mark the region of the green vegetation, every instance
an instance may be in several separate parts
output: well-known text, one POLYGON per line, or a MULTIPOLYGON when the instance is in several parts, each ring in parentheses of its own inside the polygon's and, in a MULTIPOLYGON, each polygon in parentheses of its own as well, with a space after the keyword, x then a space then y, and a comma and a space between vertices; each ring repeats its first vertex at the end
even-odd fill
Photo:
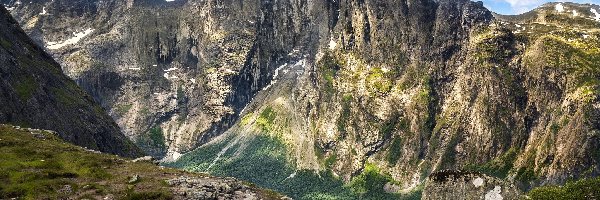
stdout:
POLYGON ((571 92, 576 92, 577 98, 585 102, 593 100, 600 92, 598 88, 600 87, 600 67, 596 64, 600 62, 600 47, 598 40, 587 41, 583 42, 570 39, 570 32, 558 32, 553 35, 547 35, 539 38, 535 48, 543 49, 543 51, 527 51, 525 62, 529 67, 544 66, 554 69, 558 69, 567 72, 567 76, 572 80, 568 84, 568 90, 571 92))
POLYGON ((480 38, 474 45, 475 49, 473 51, 474 56, 480 65, 481 64, 489 63, 496 64, 503 64, 507 62, 514 54, 512 46, 515 40, 515 38, 505 30, 494 30, 489 32, 483 33, 480 38))
POLYGON ((12 44, 12 43, 3 38, 0 38, 0 46, 5 49, 7 50, 11 49, 13 45, 12 44))
POLYGON ((372 89, 376 92, 385 94, 390 92, 392 88, 392 82, 386 73, 379 67, 375 67, 370 70, 368 75, 366 79, 366 82, 370 84, 372 89))
POLYGON ((576 200, 597 199, 600 195, 600 178, 595 178, 591 179, 585 179, 579 180, 575 182, 568 182, 563 186, 544 186, 535 188, 528 193, 527 196, 529 199, 538 200, 576 200))
POLYGON ((252 119, 253 113, 249 113, 247 114, 243 117, 242 117, 240 122, 242 126, 243 124, 244 126, 249 124, 251 119, 252 119))
POLYGON ((15 91, 19 97, 22 101, 26 101, 30 99, 39 86, 38 84, 32 76, 24 76, 18 80, 20 80, 20 81, 16 83, 14 87, 15 91))
MULTIPOLYGON (((167 165, 171 167, 183 168, 188 170, 206 172, 221 176, 230 176, 254 183, 259 186, 270 188, 296 199, 406 199, 419 199, 420 195, 418 191, 405 197, 398 194, 388 194, 383 191, 383 185, 388 182, 393 181, 390 176, 382 174, 374 165, 368 164, 362 174, 353 179, 350 183, 346 184, 329 170, 319 172, 303 170, 298 170, 288 163, 295 163, 287 156, 289 152, 283 142, 276 138, 261 135, 246 141, 240 142, 245 145, 235 144, 221 156, 209 170, 208 168, 225 146, 234 140, 230 138, 218 143, 204 146, 192 152, 185 155, 176 162, 167 165)), ((327 159, 326 163, 331 163, 338 158, 334 153, 327 159)), ((315 149, 323 158, 324 150, 315 145, 315 149)))
POLYGON ((154 146, 161 147, 165 148, 165 141, 163 132, 160 126, 156 126, 149 130, 149 134, 150 138, 153 143, 154 146))
MULTIPOLYGON (((74 82, 68 81, 61 87, 54 87, 50 88, 50 90, 54 98, 63 105, 71 107, 76 107, 85 104, 84 101, 84 97, 86 94, 81 90, 78 87, 74 82)), ((96 107, 94 111, 98 111, 96 107)))
POLYGON ((391 144, 388 149, 388 151, 386 155, 386 159, 389 165, 395 165, 399 159, 401 155, 402 146, 402 142, 400 138, 394 138, 391 144))
POLYGON ((358 199, 399 199, 401 195, 397 194, 392 194, 384 192, 384 185, 389 182, 397 184, 389 175, 382 174, 378 168, 374 164, 367 163, 362 173, 352 179, 348 186, 354 194, 358 195, 358 199))
POLYGON ((222 176, 230 176, 254 183, 260 186, 270 188, 283 193, 297 199, 320 199, 324 198, 337 199, 347 199, 351 194, 344 188, 342 181, 334 177, 332 173, 324 172, 317 174, 311 171, 298 171, 292 166, 288 166, 287 150, 283 142, 275 138, 264 136, 256 136, 256 138, 244 142, 245 149, 236 149, 242 146, 236 145, 230 149, 217 161, 213 167, 207 169, 227 143, 233 140, 228 139, 218 144, 208 145, 187 154, 174 163, 168 164, 168 166, 182 168, 194 171, 207 171, 212 174, 222 176))
POLYGON ((325 160, 325 167, 329 169, 331 169, 335 163, 336 161, 337 163, 337 155, 335 152, 325 160))
POLYGON ((127 113, 133 106, 132 104, 119 104, 121 105, 117 105, 115 109, 116 109, 116 111, 119 115, 123 115, 127 113))
POLYGON ((351 104, 353 97, 350 95, 346 95, 343 97, 342 104, 342 110, 339 117, 336 122, 337 126, 337 130, 340 132, 340 136, 343 140, 347 135, 346 129, 348 120, 350 119, 351 109, 351 104))
POLYGON ((269 132, 273 131, 274 121, 277 115, 277 114, 273 109, 273 108, 269 106, 263 110, 260 114, 256 122, 257 125, 265 132, 269 132))
POLYGON ((465 168, 469 170, 478 172, 492 176, 500 178, 507 178, 508 174, 513 167, 513 165, 518 155, 518 150, 515 148, 511 148, 499 157, 493 160, 488 162, 481 165, 470 165, 465 168))
POLYGON ((335 59, 333 55, 332 55, 328 52, 326 52, 322 59, 317 63, 319 71, 321 76, 325 82, 325 88, 326 92, 330 95, 334 93, 335 92, 334 85, 335 78, 337 74, 337 73, 340 69, 340 65, 335 59))
POLYGON ((179 101, 180 100, 186 97, 186 96, 183 86, 179 86, 177 89, 176 93, 176 97, 179 101))
POLYGON ((33 132, 18 130, 6 125, 0 125, 0 199, 18 198, 23 199, 59 199, 100 198, 107 194, 112 194, 119 199, 127 197, 134 193, 141 197, 150 194, 147 192, 166 192, 160 178, 166 172, 175 170, 161 169, 150 163, 131 163, 112 155, 92 153, 81 148, 64 142, 55 135, 48 132, 33 132), (145 177, 141 182, 127 187, 127 177, 134 173, 145 177), (71 192, 66 192, 63 188, 71 188, 71 192))

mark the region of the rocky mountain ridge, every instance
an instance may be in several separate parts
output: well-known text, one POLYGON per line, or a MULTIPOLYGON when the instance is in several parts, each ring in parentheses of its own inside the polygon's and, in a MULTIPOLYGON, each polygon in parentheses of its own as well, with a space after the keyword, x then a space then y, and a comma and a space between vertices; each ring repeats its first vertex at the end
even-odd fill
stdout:
MULTIPOLYGON (((597 5, 552 3, 520 16, 502 16, 491 13, 480 3, 463 0, 351 1, 177 1, 170 3, 159 1, 89 1, 72 4, 57 0, 15 5, 11 0, 12 12, 34 39, 48 48, 64 67, 65 73, 76 80, 109 110, 121 128, 146 151, 189 170, 238 175, 262 185, 279 187, 276 183, 300 178, 303 170, 331 173, 331 177, 350 183, 364 175, 368 165, 381 174, 388 192, 401 193, 422 190, 431 174, 444 170, 468 170, 486 174, 514 184, 522 191, 543 184, 560 184, 570 179, 598 176, 599 84, 599 61, 597 5), (263 179, 234 170, 248 163, 258 163, 267 159, 281 168, 285 176, 265 173, 263 179), (77 42, 68 45, 73 32, 84 37, 77 42), (49 49, 58 44, 67 44, 61 48, 49 49)), ((261 166, 247 170, 257 174, 261 166)))
POLYGON ((135 157, 143 155, 142 151, 138 148, 126 137, 122 134, 119 128, 98 104, 74 82, 63 74, 59 64, 41 48, 31 41, 6 9, 0 5, 0 74, 1 78, 0 85, 0 123, 8 123, 28 127, 54 130, 65 140, 88 148, 129 157, 135 157))

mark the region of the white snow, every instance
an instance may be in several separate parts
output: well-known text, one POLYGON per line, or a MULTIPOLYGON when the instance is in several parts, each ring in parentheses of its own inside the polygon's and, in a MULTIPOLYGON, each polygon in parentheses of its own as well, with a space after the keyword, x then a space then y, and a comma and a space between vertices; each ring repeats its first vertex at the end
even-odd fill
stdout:
POLYGON ((155 67, 157 66, 159 66, 155 64, 151 66, 155 67))
POLYGON ((330 50, 334 50, 336 48, 337 44, 332 38, 329 43, 329 48, 330 50))
POLYGON ((584 34, 583 37, 585 39, 589 38, 590 36, 591 35, 584 34))
POLYGON ((560 12, 564 12, 565 10, 564 6, 562 6, 564 5, 560 3, 555 6, 556 11, 560 12))
POLYGON ((170 75, 169 77, 168 71, 167 73, 164 73, 163 77, 167 79, 169 79, 170 75))
POLYGON ((473 181, 474 186, 477 187, 477 188, 482 186, 484 182, 485 181, 481 178, 479 177, 474 180, 473 181))
POLYGON ((575 10, 572 11, 574 17, 580 16, 579 15, 579 13, 575 10))
POLYGON ((179 68, 174 67, 164 70, 164 72, 169 72, 177 70, 179 68))
POLYGON ((74 37, 62 42, 48 42, 46 47, 49 49, 59 49, 65 46, 75 44, 79 42, 80 40, 94 31, 94 29, 88 28, 88 29, 82 32, 76 33, 78 32, 74 32, 74 37))
POLYGON ((501 187, 496 185, 494 189, 489 191, 485 196, 485 200, 503 200, 503 197, 501 195, 501 187))
POLYGON ((175 161, 179 159, 182 155, 181 153, 174 151, 176 152, 173 152, 172 157, 174 161, 175 159, 175 161))
POLYGON ((595 16, 592 18, 598 21, 600 21, 600 14, 596 9, 593 8, 590 10, 595 16))
POLYGON ((516 24, 514 25, 518 28, 519 28, 523 27, 519 24, 516 24))
POLYGON ((166 2, 174 2, 176 0, 166 0, 166 2))
POLYGON ((43 7, 43 9, 41 13, 39 14, 42 15, 46 15, 47 14, 46 7, 43 7))
POLYGON ((132 67, 128 69, 132 70, 136 70, 137 72, 137 70, 141 70, 141 68, 137 67, 132 67))
POLYGON ((191 81, 191 82, 195 84, 196 83, 196 79, 194 78, 193 78, 189 80, 191 81))
POLYGON ((288 63, 286 63, 282 65, 277 68, 274 73, 271 83, 262 89, 264 91, 268 89, 274 84, 277 82, 277 79, 276 79, 279 74, 279 71, 288 65, 288 63))

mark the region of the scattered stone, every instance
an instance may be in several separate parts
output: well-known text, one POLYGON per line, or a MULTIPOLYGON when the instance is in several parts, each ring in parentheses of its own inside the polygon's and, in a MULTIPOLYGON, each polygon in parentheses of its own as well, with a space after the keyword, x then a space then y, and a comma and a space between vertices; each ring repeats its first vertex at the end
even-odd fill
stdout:
POLYGON ((71 185, 64 185, 59 191, 58 189, 58 193, 63 194, 71 194, 73 191, 73 189, 71 185))
POLYGON ((137 175, 135 175, 130 179, 128 183, 130 184, 134 184, 140 181, 140 179, 139 175, 135 174, 137 175))
POLYGON ((132 162, 150 162, 154 161, 154 158, 150 156, 146 156, 138 158, 137 158, 131 161, 132 162))

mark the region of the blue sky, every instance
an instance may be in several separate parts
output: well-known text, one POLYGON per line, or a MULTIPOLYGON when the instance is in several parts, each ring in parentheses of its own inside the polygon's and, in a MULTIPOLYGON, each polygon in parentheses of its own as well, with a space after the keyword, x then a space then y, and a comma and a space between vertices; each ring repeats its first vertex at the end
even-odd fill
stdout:
POLYGON ((566 2, 587 3, 591 3, 595 4, 600 5, 600 0, 481 0, 487 8, 497 13, 504 14, 520 14, 531 10, 545 3, 550 2, 566 2))

